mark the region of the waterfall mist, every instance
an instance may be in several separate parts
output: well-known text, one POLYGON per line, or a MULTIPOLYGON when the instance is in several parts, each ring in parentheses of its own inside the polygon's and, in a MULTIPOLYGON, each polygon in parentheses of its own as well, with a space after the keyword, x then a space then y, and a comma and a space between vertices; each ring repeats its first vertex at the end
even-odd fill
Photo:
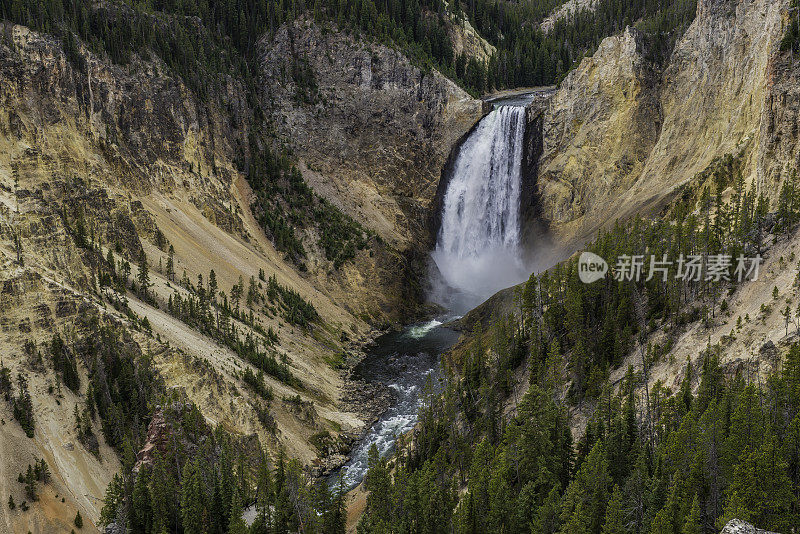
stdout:
POLYGON ((460 147, 444 197, 439 234, 432 258, 435 265, 431 278, 433 300, 456 312, 463 312, 474 307, 497 291, 527 279, 530 273, 521 255, 520 205, 521 175, 526 114, 525 107, 501 106, 487 115, 460 147))

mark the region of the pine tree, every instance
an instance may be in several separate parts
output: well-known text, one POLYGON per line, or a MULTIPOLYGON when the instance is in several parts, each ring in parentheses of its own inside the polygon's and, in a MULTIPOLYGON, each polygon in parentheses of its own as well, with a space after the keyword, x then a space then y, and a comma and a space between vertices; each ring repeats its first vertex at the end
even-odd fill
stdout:
POLYGON ((124 484, 122 479, 117 472, 112 479, 107 488, 101 512, 100 524, 107 525, 113 522, 118 518, 118 514, 124 501, 124 484))
POLYGON ((197 466, 196 461, 187 461, 184 466, 181 481, 181 510, 182 522, 185 534, 203 534, 203 508, 204 510, 202 489, 200 477, 197 466))
POLYGON ((213 269, 212 269, 209 274, 208 287, 208 291, 209 299, 212 303, 216 303, 216 296, 218 289, 217 280, 216 275, 213 269))
POLYGON ((79 510, 78 512, 77 510, 74 520, 74 524, 76 528, 81 529, 83 526, 83 520, 79 510))
POLYGON ((27 385, 27 381, 22 374, 18 374, 18 382, 19 392, 13 403, 13 415, 23 429, 27 437, 32 438, 34 437, 35 424, 32 400, 27 385))
POLYGON ((247 525, 246 525, 242 516, 243 511, 238 489, 234 489, 234 491, 231 506, 230 519, 228 527, 228 534, 247 534, 248 530, 247 525))
POLYGON ((697 494, 695 493, 689 513, 686 518, 681 531, 681 534, 702 534, 700 507, 697 494))
POLYGON ((166 272, 167 276, 170 281, 174 281, 175 276, 174 265, 174 247, 170 244, 167 261, 166 268, 166 272))
MULTIPOLYGON (((562 534, 591 534, 594 532, 591 528, 592 519, 590 513, 585 510, 585 504, 582 502, 578 502, 570 514, 566 518, 566 520, 560 532, 562 534)), ((565 518, 562 515, 562 520, 565 518)))
POLYGON ((560 497, 558 489, 555 485, 550 491, 542 504, 536 512, 536 516, 531 526, 531 534, 555 534, 559 531, 560 525, 560 497))
POLYGON ((680 405, 681 415, 683 415, 691 409, 693 398, 691 389, 692 373, 692 364, 691 359, 687 357, 686 369, 686 374, 681 385, 679 396, 681 403, 680 405))
POLYGON ((153 511, 151 506, 150 495, 148 487, 149 477, 148 471, 144 468, 140 468, 139 472, 135 479, 129 514, 129 519, 131 531, 135 534, 148 534, 151 532, 153 516, 153 511))
POLYGON ((256 493, 257 507, 260 514, 266 516, 273 501, 273 482, 267 452, 262 450, 259 460, 256 476, 256 493))
POLYGON ((605 520, 602 530, 602 534, 627 534, 623 524, 622 495, 618 486, 615 486, 607 506, 605 520))
POLYGON ((45 458, 41 458, 37 465, 38 470, 38 474, 37 478, 45 484, 49 482, 51 474, 48 465, 44 459, 45 458))
POLYGON ((145 299, 148 297, 148 289, 151 285, 149 275, 149 270, 146 253, 142 252, 140 260, 137 278, 137 282, 139 287, 140 292, 145 299))
POLYGON ((254 276, 250 276, 249 285, 247 295, 247 306, 251 308, 255 302, 258 295, 254 276))
POLYGON ((371 517, 378 519, 379 518, 388 520, 391 516, 391 501, 390 497, 391 483, 388 470, 384 460, 380 458, 377 447, 373 443, 368 452, 368 463, 369 469, 364 481, 365 487, 369 492, 367 499, 367 509, 371 517))
POLYGON ((791 482, 788 477, 786 463, 780 454, 775 439, 772 435, 768 435, 764 443, 758 448, 753 450, 743 457, 741 463, 736 467, 734 478, 729 490, 729 499, 723 516, 724 520, 738 518, 752 522, 769 530, 786 531, 794 524, 792 509, 794 498, 791 492, 791 482))
POLYGON ((568 487, 563 501, 561 518, 563 526, 561 531, 565 534, 575 531, 583 531, 599 534, 605 519, 610 479, 605 449, 602 441, 598 441, 594 446, 573 480, 568 487))
POLYGON ((131 272, 131 266, 128 260, 124 260, 122 265, 123 285, 126 286, 128 285, 131 272))
MULTIPOLYGON (((346 491, 341 475, 339 481, 338 488, 333 497, 331 505, 324 517, 322 530, 324 534, 345 534, 347 514, 346 500, 346 491)), ((325 484, 328 482, 322 482, 325 484)))
POLYGON ((278 461, 275 477, 275 510, 274 529, 277 534, 284 534, 289 532, 291 526, 293 514, 287 489, 285 457, 282 448, 279 452, 278 461))
POLYGON ((113 253, 111 249, 110 247, 107 252, 106 261, 109 267, 109 269, 113 277, 116 273, 116 265, 113 253))
POLYGON ((227 442, 223 444, 219 459, 221 479, 220 482, 220 489, 222 505, 224 512, 224 516, 226 523, 230 518, 229 514, 232 504, 235 489, 234 471, 232 455, 233 454, 227 442))
POLYGON ((176 510, 174 504, 175 501, 176 485, 173 475, 167 464, 168 460, 163 455, 157 451, 153 463, 152 474, 150 478, 149 492, 152 511, 152 519, 153 531, 157 532, 175 523, 176 510))

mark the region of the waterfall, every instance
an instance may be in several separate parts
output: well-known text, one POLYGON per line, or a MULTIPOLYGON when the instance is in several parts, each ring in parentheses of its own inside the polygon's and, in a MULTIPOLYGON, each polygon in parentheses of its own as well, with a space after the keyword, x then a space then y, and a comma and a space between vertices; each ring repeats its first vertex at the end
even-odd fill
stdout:
POLYGON ((520 254, 520 203, 521 175, 526 111, 524 106, 500 106, 486 116, 460 147, 443 200, 440 230, 432 258, 438 268, 439 282, 434 284, 432 299, 456 311, 469 309, 501 289, 525 280, 527 273, 520 254))

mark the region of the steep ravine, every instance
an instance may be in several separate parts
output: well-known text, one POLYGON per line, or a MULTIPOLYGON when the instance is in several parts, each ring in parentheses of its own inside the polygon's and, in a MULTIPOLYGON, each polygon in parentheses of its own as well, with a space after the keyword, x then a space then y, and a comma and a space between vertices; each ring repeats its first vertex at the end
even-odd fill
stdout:
MULTIPOLYGON (((247 144, 250 112, 241 84, 233 78, 200 100, 153 54, 120 66, 78 44, 79 61, 70 60, 57 39, 5 22, 0 31, 0 201, 3 215, 0 278, 3 364, 27 375, 38 423, 34 439, 23 436, 6 402, 0 404, 6 426, 0 441, 3 499, 24 500, 15 476, 30 462, 45 455, 56 481, 27 515, 0 507, 0 530, 61 531, 80 509, 89 530, 98 519, 104 489, 120 465, 95 422, 100 451, 96 456, 78 441, 72 410, 83 398, 66 391, 62 399, 47 393, 56 380, 50 365, 34 366, 23 350, 28 339, 43 347, 56 332, 84 335, 80 322, 95 316, 131 334, 130 343, 152 356, 154 368, 167 387, 197 404, 206 418, 236 434, 258 436, 263 446, 324 470, 319 456, 336 456, 362 428, 372 408, 344 402, 345 396, 370 396, 347 382, 339 369, 353 364, 363 343, 375 336, 375 329, 419 311, 421 289, 409 283, 425 256, 416 239, 423 233, 440 166, 456 139, 482 115, 482 104, 436 73, 423 73, 396 51, 328 33, 341 64, 328 66, 329 71, 354 72, 342 67, 367 60, 356 72, 367 80, 331 77, 320 70, 318 79, 341 84, 339 99, 327 107, 285 108, 286 113, 309 118, 306 145, 294 145, 306 180, 320 194, 355 217, 381 238, 382 243, 362 251, 336 271, 311 245, 308 270, 302 271, 277 250, 250 213, 252 193, 236 160, 239 146, 247 144), (258 280, 261 271, 314 305, 321 319, 309 329, 294 325, 262 303, 251 308, 258 324, 277 333, 276 350, 303 385, 299 389, 268 376, 264 379, 276 396, 268 411, 275 429, 265 428, 255 407, 262 401, 242 380, 243 370, 254 368, 235 353, 166 311, 169 299, 177 293, 185 297, 201 275, 206 284, 213 268, 220 291, 229 296, 234 285, 254 279, 263 296, 267 282, 258 280), (146 253, 150 271, 150 301, 128 293, 130 315, 113 309, 114 289, 97 289, 97 273, 108 253, 131 264, 130 279, 136 279, 141 252, 146 253), (323 452, 310 438, 326 430, 334 435, 333 447, 323 452), (80 227, 102 257, 75 242, 80 227), (174 252, 174 279, 166 274, 170 245, 174 252), (302 153, 303 146, 325 149, 314 158, 302 153), (299 413, 295 397, 311 415, 299 413), (18 238, 23 264, 16 264, 18 238), (67 497, 62 506, 54 494, 67 497)), ((82 364, 78 368, 85 389, 89 370, 82 364)), ((281 96, 275 88, 265 87, 265 99, 281 96)), ((238 321, 242 334, 261 335, 238 321)))

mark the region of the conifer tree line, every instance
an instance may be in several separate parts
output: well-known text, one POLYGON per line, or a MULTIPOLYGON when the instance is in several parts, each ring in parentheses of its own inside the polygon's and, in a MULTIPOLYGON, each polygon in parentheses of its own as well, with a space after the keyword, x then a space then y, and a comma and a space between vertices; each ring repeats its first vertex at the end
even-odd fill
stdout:
MULTIPOLYGON (((278 152, 258 142, 258 136, 250 134, 250 160, 247 169, 247 179, 255 194, 251 207, 255 218, 271 238, 277 249, 283 252, 304 271, 306 251, 301 240, 297 237, 296 230, 313 229, 318 233, 318 243, 327 260, 331 261, 336 269, 354 257, 357 252, 366 248, 373 233, 318 195, 306 184, 299 170, 285 151, 278 152)), ((253 124, 255 132, 259 125, 253 124)))
MULTIPOLYGON (((35 419, 32 398, 28 388, 28 381, 22 373, 18 373, 16 379, 17 386, 15 395, 11 370, 0 360, 0 393, 10 405, 14 417, 19 423, 28 438, 33 438, 35 434, 35 419)), ((60 397, 62 383, 72 391, 79 394, 80 382, 77 365, 77 357, 66 346, 60 334, 54 334, 50 343, 44 346, 56 376, 56 387, 50 387, 50 393, 60 397)), ((29 340, 24 343, 22 353, 29 363, 36 371, 44 371, 42 351, 33 341, 29 340)))
MULTIPOLYGON (((726 303, 738 281, 626 280, 607 279, 589 284, 579 282, 576 261, 569 261, 539 276, 532 276, 519 295, 520 315, 501 316, 474 327, 471 344, 445 358, 447 382, 443 394, 426 397, 412 447, 401 447, 399 456, 389 461, 372 450, 366 487, 369 491, 366 513, 358 526, 359 533, 418 532, 573 534, 578 533, 677 534, 718 532, 727 521, 737 517, 769 531, 791 532, 800 522, 800 343, 794 343, 773 375, 767 377, 745 370, 727 378, 720 364, 723 344, 709 345, 685 365, 677 392, 648 374, 653 364, 667 355, 671 342, 688 324, 700 321, 711 325, 726 309, 726 303), (570 407, 594 406, 583 436, 576 442, 570 429, 570 407), (609 384, 609 372, 633 360, 621 382, 609 384), (647 342, 656 327, 667 334, 666 347, 647 342)), ((633 219, 604 233, 588 248, 606 258, 645 250, 649 253, 769 254, 771 244, 797 230, 800 214, 796 173, 786 176, 777 199, 772 203, 742 182, 739 156, 720 157, 653 220, 633 219)), ((796 303, 800 298, 800 278, 789 295, 778 296, 796 303)), ((741 325, 758 317, 742 317, 728 337, 738 335, 741 325)), ((800 258, 783 258, 787 267, 800 258)))
MULTIPOLYGON (((117 322, 91 314, 78 318, 68 342, 60 333, 39 346, 28 342, 23 349, 37 373, 45 372, 42 360, 51 362, 58 382, 50 392, 62 405, 65 397, 58 392, 73 366, 79 385, 82 381, 79 369, 85 369, 88 378, 83 395, 79 386, 73 391, 80 399, 72 408, 80 443, 94 454, 98 454, 96 430, 120 457, 121 469, 108 486, 101 514, 101 525, 115 524, 132 533, 249 533, 287 533, 300 531, 324 534, 343 534, 346 518, 343 487, 331 488, 326 481, 312 480, 297 460, 289 460, 278 450, 273 461, 259 445, 231 435, 221 426, 212 428, 195 405, 185 402, 177 391, 168 392, 154 368, 151 355, 141 351, 128 332, 117 322), (168 428, 158 446, 146 457, 141 452, 146 442, 148 427, 155 413, 159 413, 168 428), (252 526, 245 524, 244 509, 251 508, 252 526)), ((0 393, 11 403, 20 426, 33 438, 33 407, 25 378, 20 373, 14 386, 10 369, 0 363, 0 393)), ((6 495, 9 511, 27 511, 31 502, 38 500, 40 484, 47 484, 52 474, 43 458, 17 476, 25 497, 24 501, 6 495)), ((243 381, 269 404, 274 392, 265 384, 263 372, 245 371, 243 381)), ((79 512, 72 523, 79 529, 84 524, 79 512)))
MULTIPOLYGON (((77 335, 67 344, 60 334, 54 334, 51 341, 42 346, 53 366, 56 382, 47 392, 55 398, 58 405, 63 402, 62 384, 84 400, 74 405, 73 415, 79 440, 91 452, 98 454, 98 441, 94 429, 99 427, 106 442, 120 454, 133 454, 133 450, 141 444, 141 438, 149 421, 151 400, 164 388, 153 367, 151 357, 141 352, 128 333, 118 325, 91 314, 79 319, 74 328, 91 335, 77 335), (85 394, 81 393, 79 367, 86 370, 88 378, 85 394)), ((18 374, 15 394, 10 369, 0 362, 0 392, 12 406, 14 416, 29 438, 34 436, 35 420, 32 399, 24 375, 18 374)), ((24 351, 34 364, 33 372, 42 373, 46 370, 40 363, 43 351, 31 342, 26 344, 24 351)))
POLYGON ((171 0, 139 0, 93 7, 87 0, 42 0, 33 3, 22 0, 2 0, 0 12, 2 18, 62 36, 68 50, 74 50, 76 36, 98 51, 106 51, 115 62, 126 63, 132 54, 146 48, 155 52, 200 94, 206 92, 208 74, 232 73, 242 75, 250 84, 255 77, 247 65, 259 37, 303 16, 336 23, 339 27, 400 48, 421 65, 437 68, 477 94, 495 88, 556 84, 585 54, 591 54, 602 39, 636 23, 651 36, 653 57, 667 58, 677 38, 694 18, 697 0, 600 0, 595 11, 583 11, 557 22, 551 32, 543 33, 538 24, 564 0, 514 2, 505 0, 455 0, 447 5, 441 0, 278 0, 264 3, 253 0, 226 0, 190 2, 171 0), (487 64, 473 58, 455 55, 447 27, 468 20, 498 51, 487 64), (160 13, 177 16, 168 20, 157 17, 160 13), (204 28, 199 27, 192 18, 198 16, 204 28))
MULTIPOLYGON (((484 398, 472 397, 465 374, 424 411, 418 447, 389 464, 372 450, 366 484, 369 493, 366 513, 358 527, 359 533, 378 532, 471 533, 528 532, 540 534, 605 533, 685 534, 717 532, 729 520, 736 517, 773 531, 790 533, 800 517, 800 389, 800 345, 793 346, 782 370, 760 386, 742 376, 724 379, 715 348, 705 352, 701 358, 699 391, 694 396, 689 386, 691 374, 676 393, 656 382, 649 399, 650 425, 642 407, 641 378, 631 368, 617 393, 605 386, 584 436, 574 445, 565 407, 560 405, 546 380, 539 379, 527 390, 511 420, 487 419, 487 411, 499 409, 484 398), (461 419, 458 408, 476 404, 476 414, 461 419)), ((486 370, 479 386, 484 394, 492 394, 494 374, 486 370)))
POLYGON ((276 306, 280 306, 285 320, 290 323, 308 327, 310 322, 319 319, 314 307, 295 292, 278 283, 273 275, 269 280, 267 290, 262 293, 264 273, 262 269, 259 283, 251 276, 247 290, 241 275, 237 284, 232 285, 230 296, 222 291, 218 291, 215 273, 212 268, 205 286, 202 275, 198 275, 197 285, 192 284, 185 275, 181 281, 185 293, 175 288, 168 299, 166 310, 190 326, 227 346, 240 357, 262 371, 291 386, 301 387, 301 383, 292 373, 285 354, 278 356, 274 346, 278 341, 278 336, 271 326, 265 330, 255 317, 253 312, 261 306, 266 315, 276 315, 276 306), (237 321, 250 328, 243 332, 237 321), (247 311, 242 310, 242 304, 246 305, 247 311))
MULTIPOLYGON (((91 270, 90 289, 101 294, 118 310, 126 314, 134 326, 150 331, 149 320, 136 315, 128 305, 128 291, 152 306, 163 309, 192 328, 226 346, 256 369, 256 374, 248 367, 240 377, 259 396, 251 404, 264 428, 275 433, 276 423, 270 412, 272 393, 263 376, 268 375, 294 388, 305 387, 292 371, 287 354, 277 351, 278 335, 271 325, 265 328, 255 314, 257 310, 269 317, 280 318, 288 324, 306 331, 316 327, 320 318, 314 306, 295 291, 278 282, 273 274, 268 279, 263 268, 246 283, 241 275, 228 292, 222 291, 213 268, 205 279, 200 273, 196 282, 192 283, 185 270, 179 278, 175 271, 175 249, 157 227, 154 233, 154 240, 159 249, 167 253, 166 268, 159 259, 159 269, 174 292, 165 301, 153 292, 148 257, 139 245, 132 254, 138 256, 136 273, 132 275, 132 267, 119 243, 104 245, 94 227, 79 207, 71 213, 65 207, 61 214, 67 232, 83 252, 91 270)), ((46 348, 59 379, 57 386, 64 384, 75 393, 79 393, 80 383, 77 366, 76 348, 68 345, 56 334, 46 348)), ((76 410, 74 415, 79 441, 89 450, 97 454, 99 443, 92 426, 95 406, 90 404, 88 408, 76 410)), ((10 400, 27 432, 32 437, 34 429, 32 405, 27 400, 29 396, 21 389, 20 397, 10 400)), ((31 360, 37 348, 25 346, 31 360)), ((105 437, 111 444, 113 438, 105 437)))
POLYGON ((17 392, 15 393, 10 369, 0 362, 0 392, 11 407, 14 418, 21 426, 27 437, 33 438, 35 431, 35 420, 32 400, 28 387, 26 378, 20 373, 17 374, 17 392))
POLYGON ((38 487, 40 483, 46 484, 50 481, 51 475, 49 467, 44 458, 35 461, 33 465, 28 464, 27 469, 24 473, 18 473, 17 482, 24 487, 24 492, 25 500, 22 500, 18 506, 11 493, 9 495, 7 503, 8 509, 13 512, 19 506, 20 510, 24 512, 29 509, 28 502, 34 502, 39 500, 39 491, 38 487))
POLYGON ((800 15, 798 12, 798 8, 800 8, 800 2, 797 0, 792 0, 790 8, 790 16, 789 23, 781 43, 781 51, 791 51, 793 55, 800 52, 800 15))
POLYGON ((165 406, 162 413, 170 428, 166 450, 156 449, 152 456, 132 469, 134 464, 124 464, 121 474, 116 475, 108 487, 101 516, 101 523, 122 526, 133 534, 183 533, 188 534, 264 534, 302 532, 325 534, 344 534, 346 514, 343 489, 331 490, 325 481, 312 481, 305 473, 297 460, 287 460, 281 452, 273 463, 263 450, 254 451, 220 428, 211 428, 196 407, 172 401, 165 406), (249 527, 243 518, 246 507, 251 510, 252 523, 249 527))
MULTIPOLYGON (((740 168, 741 156, 727 155, 716 160, 688 186, 660 217, 650 220, 637 217, 600 234, 587 249, 606 259, 613 268, 617 258, 639 254, 658 259, 667 258, 674 264, 667 276, 657 275, 648 280, 646 269, 638 280, 617 281, 611 276, 592 284, 580 283, 577 258, 560 264, 528 281, 520 298, 525 332, 530 333, 533 361, 544 361, 551 348, 570 355, 569 367, 574 377, 570 396, 577 401, 587 395, 595 397, 610 368, 617 367, 635 344, 659 327, 668 333, 665 343, 645 345, 643 358, 649 365, 668 352, 681 327, 698 320, 710 326, 728 307, 727 299, 740 281, 734 274, 738 257, 754 258, 763 254, 771 242, 793 230, 800 219, 800 184, 794 171, 787 176, 772 207, 764 194, 744 184, 740 168), (732 260, 725 277, 709 279, 705 271, 696 279, 678 279, 676 263, 681 256, 728 257, 732 260), (727 200, 722 200, 725 190, 731 192, 727 200)), ((757 320, 743 316, 742 321, 757 320)))

